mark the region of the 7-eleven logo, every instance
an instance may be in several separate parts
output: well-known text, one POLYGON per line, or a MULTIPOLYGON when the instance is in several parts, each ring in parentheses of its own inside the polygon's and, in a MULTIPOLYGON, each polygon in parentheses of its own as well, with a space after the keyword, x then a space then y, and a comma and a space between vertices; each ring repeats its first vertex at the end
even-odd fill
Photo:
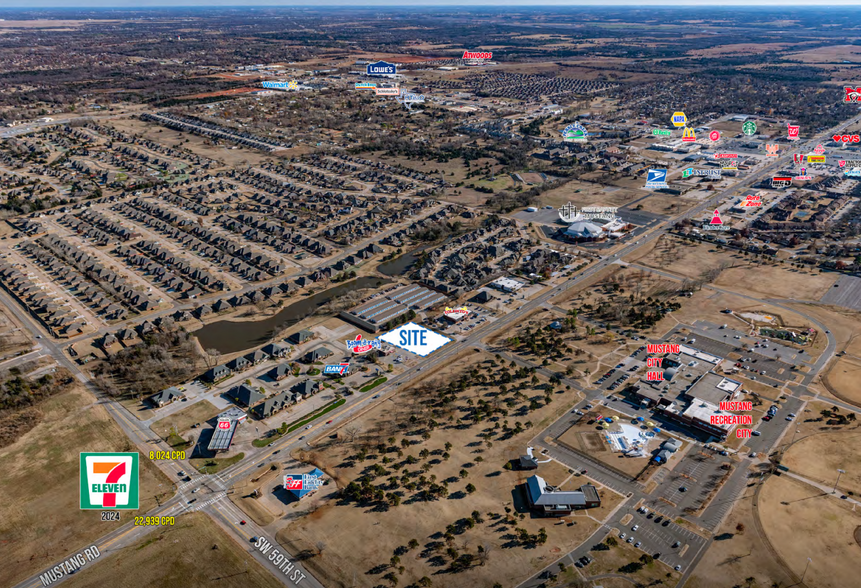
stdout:
POLYGON ((134 510, 139 509, 139 453, 82 453, 80 455, 80 509, 119 509, 134 510))

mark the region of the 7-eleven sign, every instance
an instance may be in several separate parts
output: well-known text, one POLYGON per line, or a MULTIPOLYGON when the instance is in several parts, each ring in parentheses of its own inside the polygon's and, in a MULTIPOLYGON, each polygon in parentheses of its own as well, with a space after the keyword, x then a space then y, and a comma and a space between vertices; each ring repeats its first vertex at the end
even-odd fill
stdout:
POLYGON ((82 453, 80 455, 80 509, 115 509, 134 510, 139 509, 139 453, 82 453))

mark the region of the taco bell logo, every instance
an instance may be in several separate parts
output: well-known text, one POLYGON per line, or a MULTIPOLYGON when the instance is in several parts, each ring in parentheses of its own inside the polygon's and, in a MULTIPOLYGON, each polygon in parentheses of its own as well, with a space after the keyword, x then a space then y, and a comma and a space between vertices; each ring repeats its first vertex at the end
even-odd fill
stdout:
POLYGON ((366 353, 374 349, 381 349, 381 344, 378 339, 368 340, 364 340, 361 335, 357 335, 355 339, 346 341, 347 348, 355 354, 361 354, 366 353))
POLYGON ((397 67, 393 64, 383 61, 380 61, 366 65, 366 75, 377 76, 382 76, 395 75, 397 72, 397 67))

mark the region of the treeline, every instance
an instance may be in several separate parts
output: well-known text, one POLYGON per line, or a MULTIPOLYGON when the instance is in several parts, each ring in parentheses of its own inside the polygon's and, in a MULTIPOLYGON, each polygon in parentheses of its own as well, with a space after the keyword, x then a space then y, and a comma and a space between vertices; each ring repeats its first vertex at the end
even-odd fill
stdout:
POLYGON ((32 380, 16 375, 4 379, 0 384, 0 448, 10 445, 19 439, 38 424, 42 418, 43 414, 39 407, 42 402, 69 389, 74 380, 67 372, 63 371, 55 374, 48 374, 32 380))
POLYGON ((142 343, 125 349, 109 357, 107 361, 96 368, 94 382, 107 394, 117 397, 140 397, 149 395, 192 378, 201 371, 203 358, 193 337, 189 333, 172 326, 143 335, 142 343))
POLYGON ((34 406, 46 399, 65 390, 71 382, 71 377, 66 375, 56 376, 52 374, 48 374, 31 381, 19 375, 13 376, 0 383, 0 411, 16 410, 34 406))
POLYGON ((486 205, 495 212, 500 213, 507 213, 517 208, 527 207, 536 203, 539 195, 549 190, 562 186, 568 182, 570 178, 563 179, 546 182, 521 192, 514 192, 502 191, 491 197, 487 200, 486 205))

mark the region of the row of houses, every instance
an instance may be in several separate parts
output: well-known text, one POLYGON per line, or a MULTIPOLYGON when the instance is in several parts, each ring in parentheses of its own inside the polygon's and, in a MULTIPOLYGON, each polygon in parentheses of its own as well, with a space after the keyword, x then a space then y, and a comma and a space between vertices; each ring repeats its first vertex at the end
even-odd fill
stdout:
POLYGON ((235 373, 243 371, 261 363, 271 358, 280 358, 286 356, 290 349, 275 343, 270 343, 260 349, 254 351, 244 356, 240 356, 226 363, 211 368, 203 375, 204 379, 213 383, 221 380, 235 373))
POLYGON ((39 320, 51 331, 58 336, 72 336, 81 332, 88 326, 88 322, 72 311, 69 305, 54 293, 37 284, 33 277, 26 275, 18 269, 4 262, 0 267, 0 284, 39 320))
MULTIPOLYGON (((244 383, 230 389, 227 394, 237 405, 249 408, 252 414, 261 419, 267 418, 289 406, 294 405, 317 394, 323 389, 321 383, 307 379, 297 383, 288 390, 286 390, 267 398, 263 388, 258 390, 244 383)), ((283 364, 288 366, 289 371, 289 364, 283 364)))
POLYGON ((81 273, 80 280, 83 285, 88 281, 104 291, 106 300, 110 299, 129 309, 135 309, 144 312, 155 309, 160 302, 141 289, 135 289, 134 284, 113 270, 102 265, 97 258, 69 243, 53 235, 46 235, 33 242, 25 244, 22 248, 38 262, 61 279, 76 270, 81 273))

